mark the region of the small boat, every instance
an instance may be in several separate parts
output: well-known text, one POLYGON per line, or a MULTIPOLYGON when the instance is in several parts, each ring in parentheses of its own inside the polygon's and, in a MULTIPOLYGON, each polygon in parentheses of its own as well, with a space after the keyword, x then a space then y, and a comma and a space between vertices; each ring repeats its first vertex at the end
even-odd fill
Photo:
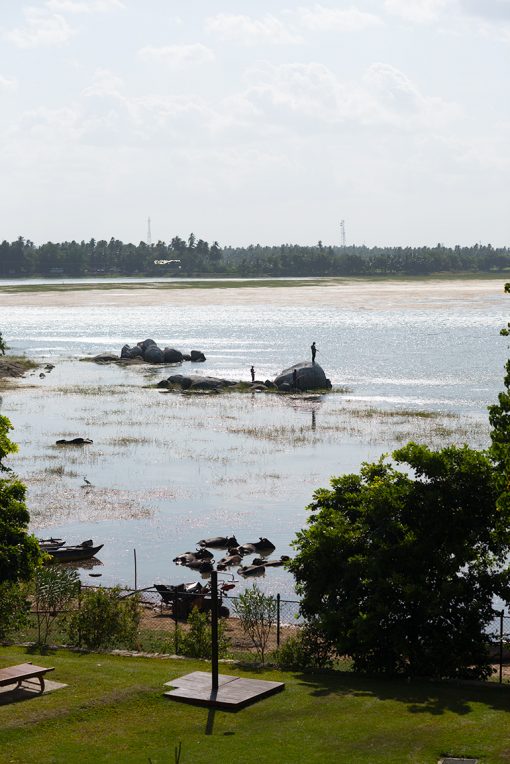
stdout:
POLYGON ((71 546, 64 546, 57 548, 47 548, 43 550, 53 559, 50 561, 59 562, 72 562, 91 559, 103 548, 103 544, 94 547, 92 540, 88 540, 79 545, 71 546))
POLYGON ((37 539, 39 546, 42 550, 46 550, 52 548, 57 548, 61 547, 66 543, 65 540, 58 538, 49 538, 47 539, 37 539))

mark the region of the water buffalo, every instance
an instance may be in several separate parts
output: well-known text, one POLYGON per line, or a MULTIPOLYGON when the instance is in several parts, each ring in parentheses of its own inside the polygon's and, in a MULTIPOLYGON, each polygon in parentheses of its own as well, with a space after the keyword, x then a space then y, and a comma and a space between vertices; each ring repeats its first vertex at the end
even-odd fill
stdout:
POLYGON ((205 539, 203 539, 198 542, 198 546, 203 547, 226 549, 230 547, 234 547, 238 546, 238 542, 234 535, 230 537, 216 537, 205 539))

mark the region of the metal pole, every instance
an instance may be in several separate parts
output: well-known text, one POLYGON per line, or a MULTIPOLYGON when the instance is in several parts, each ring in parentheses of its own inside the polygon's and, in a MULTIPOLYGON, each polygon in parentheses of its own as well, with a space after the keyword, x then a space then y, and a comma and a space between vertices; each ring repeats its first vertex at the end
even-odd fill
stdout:
POLYGON ((212 691, 214 692, 218 690, 218 590, 217 571, 212 571, 211 574, 211 658, 212 680, 212 691))
POLYGON ((503 660, 503 641, 504 619, 504 608, 500 612, 500 639, 499 662, 499 683, 502 684, 503 660))
POLYGON ((281 601, 280 593, 278 593, 276 597, 277 603, 277 647, 281 646, 280 645, 280 599, 281 601))
POLYGON ((135 592, 137 589, 137 560, 136 549, 134 549, 134 586, 135 592))

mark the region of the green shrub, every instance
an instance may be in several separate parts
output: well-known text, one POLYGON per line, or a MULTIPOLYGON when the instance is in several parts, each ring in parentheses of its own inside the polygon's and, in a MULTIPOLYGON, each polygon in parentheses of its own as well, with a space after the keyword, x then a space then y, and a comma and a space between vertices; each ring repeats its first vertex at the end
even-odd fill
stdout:
POLYGON ((333 664, 334 651, 330 642, 324 639, 314 622, 307 622, 295 636, 291 636, 276 652, 276 662, 282 668, 295 670, 320 669, 331 668, 333 664))
POLYGON ((255 582, 252 587, 239 595, 235 603, 234 608, 240 620, 241 626, 244 632, 251 640, 256 650, 260 661, 264 662, 266 648, 269 637, 277 616, 277 602, 275 598, 262 592, 255 582))
POLYGON ((139 600, 136 595, 128 598, 121 598, 119 586, 112 589, 99 588, 94 590, 87 590, 83 593, 79 610, 74 613, 71 619, 69 629, 69 636, 72 643, 94 649, 123 646, 128 647, 135 647, 140 619, 140 611, 139 600))
MULTIPOLYGON (((209 615, 194 608, 188 618, 189 631, 179 633, 179 653, 188 657, 195 658, 211 658, 212 650, 211 627, 209 615)), ((219 657, 225 657, 228 649, 228 640, 224 633, 224 626, 220 621, 218 624, 218 653, 219 657)))
POLYGON ((26 625, 30 608, 30 603, 27 598, 26 593, 26 589, 18 584, 14 584, 10 582, 2 582, 0 585, 0 642, 8 639, 11 634, 26 625))

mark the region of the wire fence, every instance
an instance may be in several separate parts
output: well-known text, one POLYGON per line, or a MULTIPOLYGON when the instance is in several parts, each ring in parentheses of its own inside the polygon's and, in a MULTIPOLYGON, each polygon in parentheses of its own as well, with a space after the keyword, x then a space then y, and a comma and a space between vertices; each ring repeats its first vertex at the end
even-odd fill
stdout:
MULTIPOLYGON (((185 623, 194 609, 206 613, 211 611, 211 594, 208 588, 202 588, 197 591, 189 591, 180 587, 169 587, 161 585, 141 589, 115 588, 121 600, 136 596, 144 613, 139 630, 146 638, 151 631, 155 634, 152 644, 164 625, 165 619, 154 618, 150 615, 167 616, 176 624, 185 623)), ((278 594, 273 597, 275 605, 272 641, 276 647, 280 646, 283 636, 289 635, 289 627, 299 627, 301 623, 299 608, 299 601, 285 600, 278 594)), ((41 620, 49 616, 62 622, 62 638, 65 633, 65 621, 81 609, 83 594, 87 591, 102 590, 113 591, 114 587, 99 587, 89 584, 81 584, 79 596, 64 610, 45 611, 37 608, 34 602, 31 611, 31 630, 37 633, 41 620)), ((239 597, 230 595, 219 590, 219 616, 234 621, 238 622, 237 609, 239 597)), ((57 627, 55 634, 60 633, 57 627)))
MULTIPOLYGON (((198 592, 179 590, 179 587, 153 587, 139 590, 123 588, 117 590, 121 598, 136 596, 143 609, 169 617, 176 624, 186 622, 194 608, 202 612, 211 612, 211 600, 210 591, 205 588, 198 592)), ((504 678, 504 666, 510 663, 510 614, 503 610, 494 610, 494 618, 487 630, 490 641, 490 658, 498 674, 498 679, 501 684, 504 678)), ((289 627, 299 627, 303 625, 299 601, 282 599, 279 593, 274 596, 275 609, 273 643, 278 648, 282 641, 282 637, 289 634, 289 627)), ((237 621, 237 608, 240 598, 220 591, 219 596, 219 608, 220 616, 237 621)), ((50 612, 53 617, 67 617, 78 611, 81 606, 83 591, 101 588, 108 591, 113 588, 81 584, 80 596, 65 610, 50 612)), ((34 628, 40 617, 46 615, 48 611, 38 610, 33 607, 31 613, 34 628)), ((151 625, 155 632, 161 622, 156 619, 151 625)), ((141 626, 146 628, 149 622, 145 620, 141 626)))

